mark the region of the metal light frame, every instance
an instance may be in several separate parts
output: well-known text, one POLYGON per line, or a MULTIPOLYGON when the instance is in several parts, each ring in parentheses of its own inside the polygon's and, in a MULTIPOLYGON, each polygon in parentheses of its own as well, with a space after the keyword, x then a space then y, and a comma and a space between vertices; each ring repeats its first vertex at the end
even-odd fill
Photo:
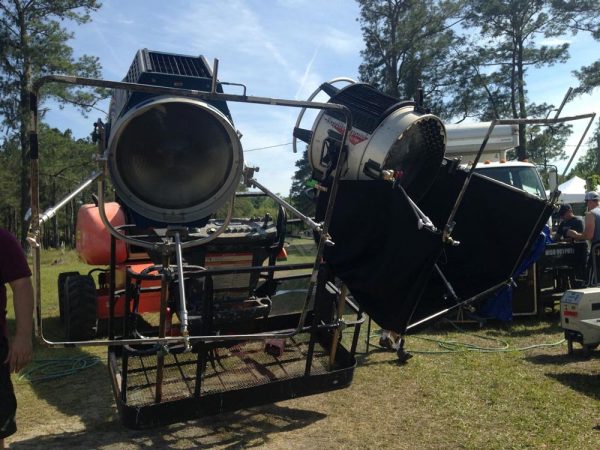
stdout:
MULTIPOLYGON (((211 91, 204 91, 156 86, 61 75, 49 75, 34 81, 30 95, 30 111, 31 207, 32 217, 28 240, 31 245, 33 255, 34 315, 35 335, 46 345, 52 347, 96 346, 120 346, 144 343, 165 345, 183 343, 188 347, 194 342, 208 342, 292 337, 309 328, 303 325, 308 313, 309 306, 317 281, 317 276, 325 245, 332 245, 328 232, 340 178, 344 152, 339 152, 334 179, 329 189, 330 196, 323 222, 317 223, 271 192, 252 177, 252 170, 248 170, 245 176, 247 185, 256 187, 293 214, 297 216, 320 237, 304 304, 296 327, 274 332, 216 336, 212 335, 201 336, 153 337, 144 339, 61 341, 50 341, 43 335, 41 300, 41 252, 40 237, 42 224, 56 213, 58 206, 40 215, 39 200, 39 189, 38 104, 41 88, 50 83, 116 89, 205 100, 217 100, 256 104, 325 110, 337 110, 345 116, 345 130, 342 137, 341 148, 345 147, 349 132, 352 128, 352 112, 346 107, 338 104, 251 96, 243 95, 228 94, 217 92, 217 84, 218 60, 214 60, 211 91)), ((97 158, 101 170, 95 173, 73 192, 60 202, 62 206, 98 178, 98 188, 99 210, 102 221, 112 236, 127 243, 149 249, 161 251, 165 254, 176 253, 179 264, 181 250, 205 244, 214 239, 225 230, 233 212, 233 196, 226 219, 222 226, 208 237, 185 242, 181 242, 177 239, 162 243, 150 242, 124 235, 110 224, 104 210, 104 189, 108 171, 106 156, 102 154, 97 158)), ((338 322, 337 327, 344 326, 338 322)))

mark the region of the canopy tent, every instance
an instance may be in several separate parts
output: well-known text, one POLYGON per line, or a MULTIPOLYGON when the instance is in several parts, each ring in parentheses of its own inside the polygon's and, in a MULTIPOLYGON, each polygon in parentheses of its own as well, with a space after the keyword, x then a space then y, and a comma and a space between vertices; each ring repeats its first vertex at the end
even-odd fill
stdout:
POLYGON ((584 198, 586 190, 586 182, 584 179, 574 176, 574 177, 566 181, 558 186, 558 188, 561 192, 559 199, 560 202, 571 203, 584 202, 584 198))

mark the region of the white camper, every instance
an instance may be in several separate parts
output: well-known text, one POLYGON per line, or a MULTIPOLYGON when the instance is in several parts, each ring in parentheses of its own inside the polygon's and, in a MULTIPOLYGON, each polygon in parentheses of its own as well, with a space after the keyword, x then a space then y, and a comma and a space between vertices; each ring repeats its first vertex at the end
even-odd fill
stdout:
MULTIPOLYGON (((463 162, 473 161, 480 148, 484 138, 490 126, 490 122, 482 122, 474 124, 451 124, 445 126, 447 135, 446 151, 445 155, 450 158, 458 157, 462 157, 463 162)), ((506 154, 507 150, 515 148, 519 145, 518 127, 515 125, 496 125, 488 140, 482 156, 481 161, 485 159, 492 159, 497 161, 506 160, 506 154)))
MULTIPOLYGON (((530 162, 507 161, 506 157, 507 151, 519 146, 518 125, 496 125, 489 138, 475 170, 476 172, 510 185, 542 198, 546 199, 546 192, 536 166, 530 162)), ((490 126, 490 121, 473 124, 450 124, 445 126, 447 135, 447 139, 445 155, 448 158, 460 158, 462 164, 469 165, 473 163, 490 126)))

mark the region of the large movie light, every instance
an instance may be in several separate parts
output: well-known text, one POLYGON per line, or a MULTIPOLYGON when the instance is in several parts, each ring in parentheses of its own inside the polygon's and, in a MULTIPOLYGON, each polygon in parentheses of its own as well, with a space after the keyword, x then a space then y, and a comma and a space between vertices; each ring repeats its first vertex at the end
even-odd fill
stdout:
MULTIPOLYGON (((348 138, 348 158, 342 174, 343 180, 369 180, 377 177, 378 171, 385 170, 393 171, 398 181, 413 198, 417 199, 426 192, 440 167, 445 150, 446 134, 444 126, 440 119, 419 109, 414 102, 407 101, 401 102, 378 91, 369 85, 357 83, 338 90, 330 86, 326 89, 333 94, 329 101, 348 107, 352 113, 353 125, 348 138)), ((329 143, 333 135, 341 136, 345 130, 343 118, 337 111, 323 111, 317 116, 310 134, 309 151, 309 160, 315 173, 322 176, 327 172, 329 143)))
POLYGON ((242 147, 233 125, 225 115, 212 105, 195 99, 176 97, 156 97, 149 101, 138 105, 128 111, 112 126, 108 146, 108 162, 111 177, 118 195, 126 205, 142 216, 158 222, 171 223, 189 223, 206 218, 233 196, 240 179, 243 166, 242 147))

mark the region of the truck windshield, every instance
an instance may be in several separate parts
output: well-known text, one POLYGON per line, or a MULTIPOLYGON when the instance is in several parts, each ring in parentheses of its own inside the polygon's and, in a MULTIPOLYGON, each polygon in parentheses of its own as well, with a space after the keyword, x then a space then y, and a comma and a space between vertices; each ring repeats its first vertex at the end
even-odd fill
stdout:
POLYGON ((475 169, 476 172, 502 182, 513 186, 524 191, 546 200, 546 193, 539 175, 534 167, 516 167, 504 166, 502 167, 479 167, 475 169))

